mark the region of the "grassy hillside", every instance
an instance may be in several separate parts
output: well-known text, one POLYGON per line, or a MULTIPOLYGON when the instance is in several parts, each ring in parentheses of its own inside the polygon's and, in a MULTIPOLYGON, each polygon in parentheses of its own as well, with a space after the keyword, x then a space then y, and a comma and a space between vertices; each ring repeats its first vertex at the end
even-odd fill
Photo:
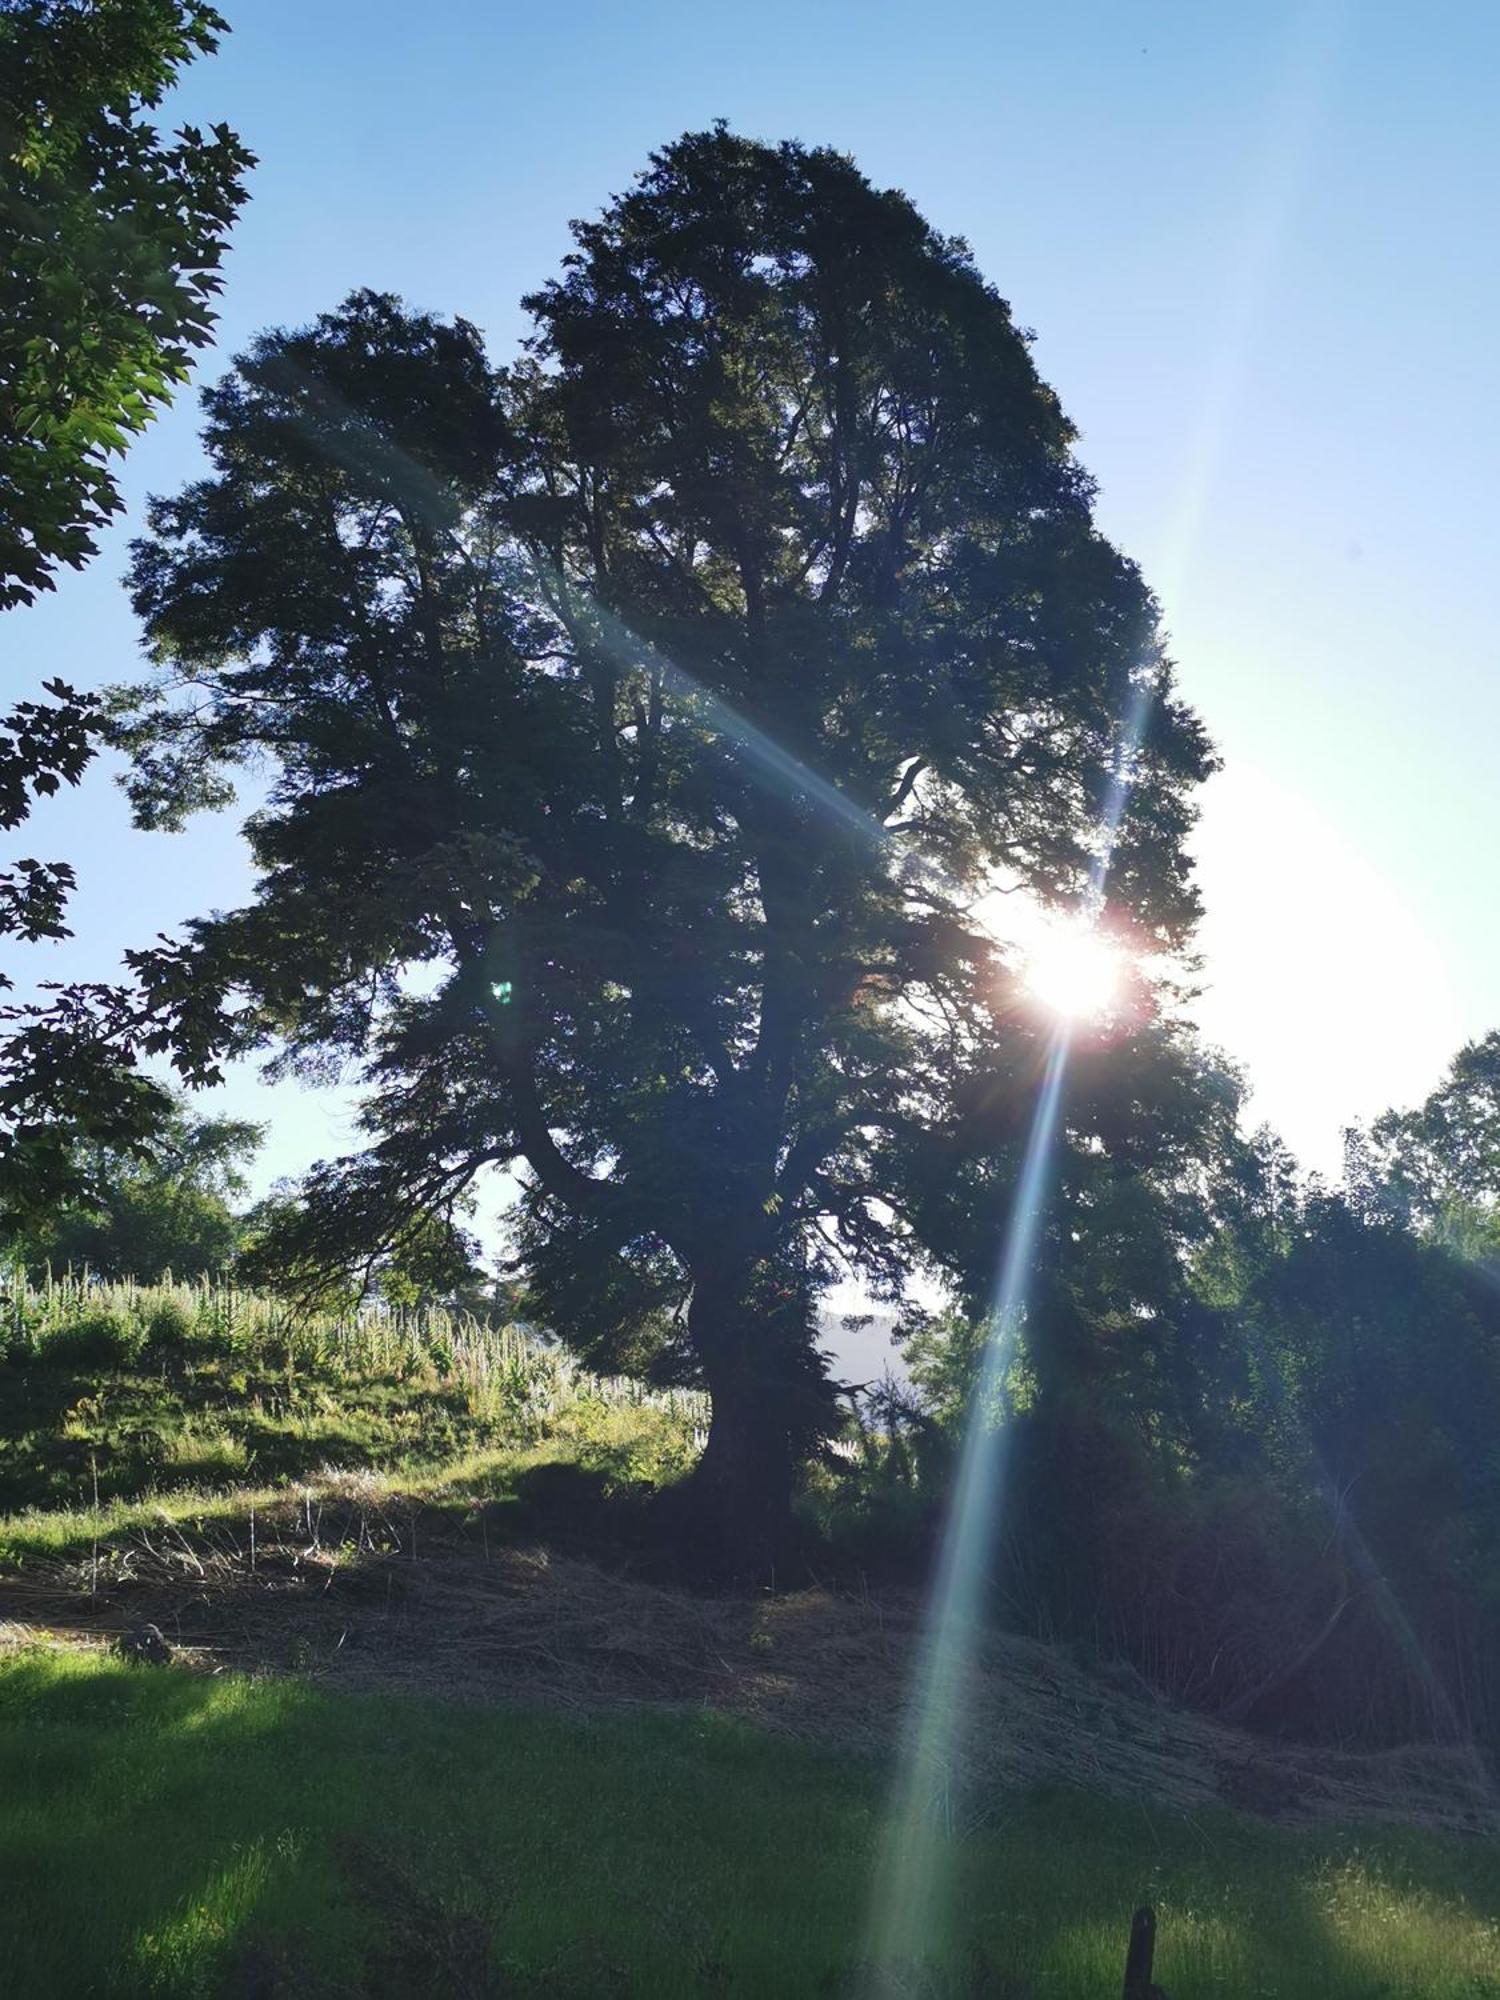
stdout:
POLYGON ((223 1285, 98 1285, 70 1277, 36 1287, 14 1278, 0 1293, 0 1514, 13 1517, 0 1534, 0 1552, 70 1542, 149 1504, 182 1514, 231 1493, 284 1491, 319 1472, 373 1470, 421 1478, 497 1451, 514 1452, 560 1437, 586 1456, 595 1447, 623 1453, 642 1478, 670 1477, 690 1460, 707 1413, 703 1398, 685 1393, 653 1395, 631 1381, 594 1378, 522 1332, 436 1311, 359 1316, 292 1314, 274 1301, 223 1285))

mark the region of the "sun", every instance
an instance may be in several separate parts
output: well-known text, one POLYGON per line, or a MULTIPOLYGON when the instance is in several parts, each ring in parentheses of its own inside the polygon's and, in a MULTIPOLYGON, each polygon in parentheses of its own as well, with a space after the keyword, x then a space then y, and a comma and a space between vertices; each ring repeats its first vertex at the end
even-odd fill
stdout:
POLYGON ((1050 917, 1039 925, 1024 945, 1024 985, 1041 1006, 1061 1019, 1078 1023, 1108 1015, 1122 996, 1125 966, 1117 945, 1095 925, 1081 918, 1050 917))

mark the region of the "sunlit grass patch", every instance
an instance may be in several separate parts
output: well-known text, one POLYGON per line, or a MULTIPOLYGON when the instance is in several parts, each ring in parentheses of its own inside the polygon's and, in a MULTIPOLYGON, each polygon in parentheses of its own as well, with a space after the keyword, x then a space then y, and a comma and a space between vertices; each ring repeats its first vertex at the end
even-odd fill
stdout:
POLYGON ((1449 1967, 1455 1977, 1468 1976, 1475 1996, 1500 1990, 1500 1914, 1479 1912, 1462 1898, 1443 1894, 1414 1876, 1395 1876, 1378 1861, 1370 1862, 1356 1853, 1324 1872, 1311 1893, 1313 1902, 1351 1958, 1391 1985, 1389 1990, 1420 1993, 1431 1966, 1449 1967))
MULTIPOLYGON (((1257 1994, 1264 1990, 1257 1982, 1256 1950, 1226 1891, 1217 1910, 1205 1906, 1207 1897, 1175 1903, 1166 1884, 1141 1893, 1154 1895, 1160 1941, 1155 1970, 1166 1990, 1173 1994, 1257 1994)), ((1037 1938, 1035 1979, 1039 1990, 1057 1994, 1115 1993, 1123 1963, 1123 1933, 1118 1915, 1106 1921, 1096 1915, 1086 1922, 1059 1925, 1054 1936, 1037 1938)), ((1083 1901, 1092 1901, 1085 1877, 1083 1901)))
POLYGON ((214 1872, 208 1881, 176 1911, 142 1929, 125 1949, 126 1976, 148 1991, 191 1989, 201 1982, 202 1969, 223 1961, 235 1940, 276 1887, 286 1864, 295 1865, 301 1842, 296 1830, 288 1829, 272 1840, 260 1837, 214 1872))
POLYGON ((282 1488, 238 1487, 171 1491, 140 1500, 116 1500, 94 1507, 24 1509, 0 1520, 0 1565, 83 1554, 97 1544, 109 1544, 163 1526, 195 1529, 240 1518, 250 1506, 271 1506, 284 1497, 282 1488))

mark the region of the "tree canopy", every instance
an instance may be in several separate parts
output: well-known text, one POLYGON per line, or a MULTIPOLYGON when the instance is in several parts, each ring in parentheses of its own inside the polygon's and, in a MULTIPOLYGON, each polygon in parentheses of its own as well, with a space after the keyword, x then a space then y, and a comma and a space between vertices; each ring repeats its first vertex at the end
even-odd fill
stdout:
POLYGON ((270 761, 272 785, 246 826, 260 874, 252 903, 194 927, 190 979, 226 995, 226 1047, 279 1044, 289 1067, 353 1063, 367 1084, 367 1149, 313 1175, 305 1226, 332 1259, 449 1209, 486 1166, 521 1170, 516 1242, 541 1312, 592 1358, 696 1372, 715 1398, 703 1484, 742 1515, 785 1500, 793 1457, 829 1423, 830 1393, 812 1340, 817 1297, 847 1264, 880 1296, 899 1297, 914 1267, 961 1254, 911 1195, 925 1165, 1018 1144, 1044 1039, 975 904, 994 885, 1075 904, 1090 895, 1125 759, 1131 784, 1110 867, 1108 920, 1141 945, 1180 945, 1197 914, 1184 840, 1211 751, 1174 691, 1150 591, 1097 529, 1071 429, 1003 300, 954 241, 831 151, 750 143, 719 127, 673 143, 598 220, 580 225, 563 275, 528 300, 535 330, 516 366, 494 367, 475 328, 362 292, 305 330, 266 334, 205 397, 208 477, 153 506, 132 581, 160 673, 117 699, 137 815, 155 825, 225 800, 235 766, 270 761))
POLYGON ((111 0, 107 6, 64 0, 4 0, 0 7, 0 477, 0 609, 53 587, 58 564, 80 568, 95 551, 97 532, 123 504, 109 464, 187 377, 191 356, 211 338, 218 269, 252 158, 228 127, 185 128, 168 143, 142 113, 158 106, 184 64, 214 48, 226 25, 215 9, 192 0, 111 0))
POLYGON ((1396 1220, 1450 1237, 1462 1247, 1486 1250, 1492 1258, 1500 1247, 1500 1030, 1461 1048, 1437 1088, 1416 1109, 1388 1111, 1368 1128, 1350 1134, 1348 1173, 1367 1206, 1396 1220))

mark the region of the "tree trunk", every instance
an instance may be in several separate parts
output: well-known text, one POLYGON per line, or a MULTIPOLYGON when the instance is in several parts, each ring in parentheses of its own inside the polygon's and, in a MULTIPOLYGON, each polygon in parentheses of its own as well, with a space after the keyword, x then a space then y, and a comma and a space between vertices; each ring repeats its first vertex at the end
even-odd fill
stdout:
POLYGON ((712 1402, 708 1442, 687 1490, 691 1507, 690 1530, 710 1559, 740 1573, 768 1574, 788 1539, 800 1447, 795 1377, 787 1368, 774 1317, 758 1298, 754 1271, 742 1269, 705 1272, 695 1279, 688 1326, 712 1402))

